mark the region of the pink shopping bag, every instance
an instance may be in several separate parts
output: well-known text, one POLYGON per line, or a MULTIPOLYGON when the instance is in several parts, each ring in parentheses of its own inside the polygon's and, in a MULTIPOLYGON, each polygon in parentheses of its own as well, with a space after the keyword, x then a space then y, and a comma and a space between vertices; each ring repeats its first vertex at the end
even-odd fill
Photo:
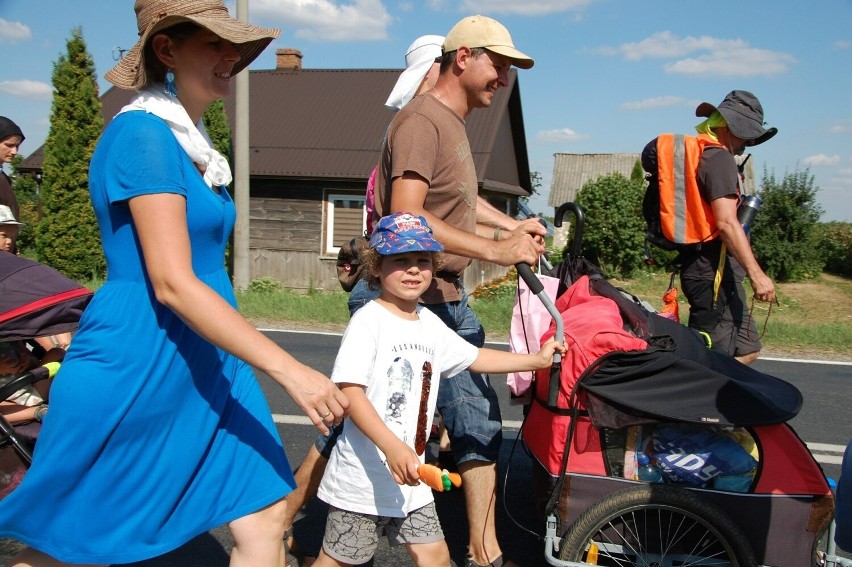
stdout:
MULTIPOLYGON (((541 343, 541 338, 549 328, 553 321, 551 316, 542 303, 529 289, 523 279, 519 279, 519 283, 510 326, 510 352, 521 353, 539 352, 541 343)), ((521 396, 528 390, 534 376, 534 372, 516 372, 507 374, 507 385, 514 396, 521 396)), ((536 274, 542 283, 546 294, 555 302, 558 291, 559 279, 541 274, 536 274)))

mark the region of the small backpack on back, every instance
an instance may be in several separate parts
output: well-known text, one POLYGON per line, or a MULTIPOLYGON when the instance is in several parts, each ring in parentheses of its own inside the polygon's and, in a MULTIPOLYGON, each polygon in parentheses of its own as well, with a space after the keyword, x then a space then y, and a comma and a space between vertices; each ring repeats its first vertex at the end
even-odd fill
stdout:
POLYGON ((655 138, 646 145, 641 154, 641 164, 646 174, 647 185, 642 204, 642 211, 646 224, 646 241, 664 250, 671 251, 680 249, 681 247, 663 236, 660 218, 660 204, 659 181, 657 161, 657 138, 655 138))

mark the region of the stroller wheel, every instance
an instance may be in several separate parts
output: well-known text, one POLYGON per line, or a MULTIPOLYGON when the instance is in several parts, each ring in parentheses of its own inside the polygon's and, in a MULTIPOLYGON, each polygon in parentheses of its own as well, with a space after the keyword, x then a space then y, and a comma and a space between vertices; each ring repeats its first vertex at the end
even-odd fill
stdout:
POLYGON ((560 559, 571 561, 586 561, 589 550, 597 553, 597 565, 616 566, 646 566, 665 567, 693 565, 710 565, 736 567, 754 567, 756 563, 752 549, 740 529, 721 509, 683 488, 658 485, 642 485, 614 493, 602 499, 585 511, 567 531, 560 545, 560 559))

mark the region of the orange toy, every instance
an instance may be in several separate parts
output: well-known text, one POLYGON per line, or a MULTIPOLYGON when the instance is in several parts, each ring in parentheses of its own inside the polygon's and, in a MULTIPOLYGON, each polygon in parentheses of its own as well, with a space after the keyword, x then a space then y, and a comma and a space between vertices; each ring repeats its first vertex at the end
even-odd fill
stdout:
POLYGON ((457 473, 450 473, 445 469, 443 470, 433 465, 427 464, 421 464, 418 468, 419 479, 436 491, 441 492, 449 491, 454 487, 459 488, 462 483, 461 476, 457 473))

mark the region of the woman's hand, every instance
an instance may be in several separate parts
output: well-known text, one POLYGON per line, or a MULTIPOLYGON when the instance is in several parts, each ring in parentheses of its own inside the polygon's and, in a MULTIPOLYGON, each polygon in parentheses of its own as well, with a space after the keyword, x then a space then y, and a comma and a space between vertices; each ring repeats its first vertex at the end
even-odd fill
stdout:
POLYGON ((349 414, 349 401, 346 395, 328 378, 319 372, 307 366, 299 364, 297 368, 290 373, 287 380, 281 382, 288 394, 323 435, 328 434, 330 425, 339 425, 349 414))

